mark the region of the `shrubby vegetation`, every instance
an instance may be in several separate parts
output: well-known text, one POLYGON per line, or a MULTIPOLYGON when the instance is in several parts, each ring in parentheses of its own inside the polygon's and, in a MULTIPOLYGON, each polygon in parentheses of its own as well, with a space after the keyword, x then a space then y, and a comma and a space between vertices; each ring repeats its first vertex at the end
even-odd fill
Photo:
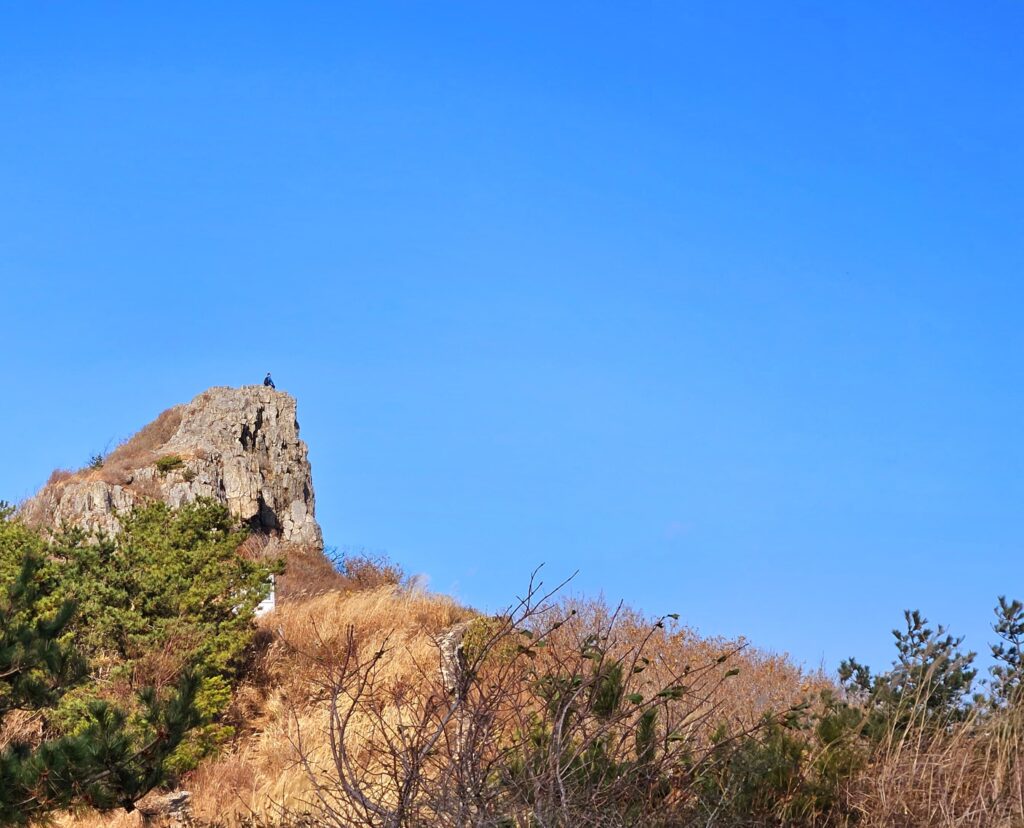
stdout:
POLYGON ((221 720, 253 635, 253 609, 266 595, 273 566, 238 556, 237 549, 244 538, 222 505, 203 500, 174 512, 163 504, 149 505, 128 516, 116 538, 93 538, 78 530, 63 530, 46 539, 12 518, 11 509, 0 511, 0 576, 6 586, 0 610, 0 823, 23 821, 51 809, 78 803, 100 808, 129 807, 147 791, 191 767, 232 734, 221 720))
POLYGON ((291 816, 307 810, 317 823, 374 828, 453 826, 848 826, 1019 825, 1024 817, 1020 747, 1024 726, 1020 689, 1024 610, 1018 602, 1000 599, 994 629, 999 637, 990 681, 977 692, 974 656, 941 626, 933 629, 919 612, 906 612, 904 628, 893 631, 896 655, 891 668, 876 675, 852 659, 842 665, 839 684, 818 682, 784 704, 735 706, 733 685, 750 665, 742 645, 721 647, 717 653, 680 649, 664 618, 647 623, 598 606, 582 611, 571 603, 549 602, 532 589, 525 600, 502 615, 472 619, 466 626, 460 680, 445 683, 428 663, 417 661, 412 676, 397 678, 388 660, 404 660, 389 636, 362 644, 354 627, 319 645, 314 672, 327 699, 328 715, 317 732, 299 726, 290 738, 313 794, 291 804, 291 816))
POLYGON ((837 681, 805 673, 741 643, 697 638, 670 616, 650 620, 621 607, 565 600, 535 584, 521 602, 494 616, 482 616, 414 586, 395 565, 380 557, 349 553, 331 564, 316 550, 292 550, 273 622, 257 635, 251 616, 280 564, 266 562, 266 539, 246 538, 223 507, 206 500, 175 511, 157 503, 133 513, 115 538, 92 538, 71 529, 43 538, 4 512, 0 522, 0 817, 0 823, 23 822, 75 802, 99 808, 128 807, 152 787, 174 782, 193 790, 197 824, 327 824, 373 828, 546 828, 550 826, 794 826, 1013 826, 1024 824, 1024 765, 1024 604, 1000 597, 994 619, 993 667, 984 679, 962 640, 910 610, 894 633, 894 662, 879 673, 851 658, 841 665, 837 681), (437 638, 461 629, 461 656, 442 673, 437 638), (247 740, 237 725, 259 730, 259 739, 247 740))
POLYGON ((180 455, 174 454, 168 454, 160 457, 155 461, 154 465, 160 473, 165 475, 171 471, 183 468, 184 462, 180 455))
POLYGON ((962 651, 963 638, 952 637, 942 625, 932 629, 918 610, 904 613, 905 628, 892 630, 897 654, 889 670, 876 675, 852 658, 839 667, 839 688, 823 690, 818 698, 792 709, 788 716, 722 753, 722 763, 713 775, 701 809, 723 825, 1018 825, 1024 818, 1024 800, 1019 796, 1024 777, 1020 748, 1024 730, 1021 645, 1024 634, 1024 605, 1000 597, 993 628, 1000 641, 991 648, 996 661, 986 691, 972 694, 977 676, 974 653, 962 651))

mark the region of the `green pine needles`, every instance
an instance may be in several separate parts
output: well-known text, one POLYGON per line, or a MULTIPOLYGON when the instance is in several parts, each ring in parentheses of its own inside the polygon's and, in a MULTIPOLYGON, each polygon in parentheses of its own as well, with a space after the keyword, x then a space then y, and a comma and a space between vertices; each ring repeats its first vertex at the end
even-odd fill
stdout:
POLYGON ((0 752, 0 824, 24 824, 52 810, 80 804, 102 809, 131 808, 139 798, 213 752, 233 731, 223 721, 243 657, 253 635, 253 611, 269 590, 269 576, 280 566, 242 559, 236 552, 244 537, 224 507, 208 499, 173 510, 163 504, 148 505, 125 518, 123 531, 113 538, 93 537, 77 530, 65 530, 46 540, 13 518, 10 508, 0 508, 0 644, 0 727, 16 733, 0 752), (17 738, 17 722, 30 715, 43 723, 17 738))

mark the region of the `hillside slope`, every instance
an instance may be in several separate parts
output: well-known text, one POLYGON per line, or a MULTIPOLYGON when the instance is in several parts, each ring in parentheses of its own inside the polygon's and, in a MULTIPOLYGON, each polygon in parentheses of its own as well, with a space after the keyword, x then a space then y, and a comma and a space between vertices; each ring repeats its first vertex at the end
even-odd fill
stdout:
MULTIPOLYGON (((55 472, 43 490, 20 507, 25 521, 44 528, 71 525, 112 534, 119 530, 122 513, 154 499, 175 507, 207 496, 221 502, 252 532, 243 552, 284 556, 286 568, 279 581, 277 610, 259 620, 260 633, 227 718, 238 736, 180 782, 191 795, 190 812, 203 823, 240 824, 254 815, 270 824, 285 814, 303 814, 315 806, 318 781, 330 776, 330 703, 324 687, 349 641, 361 661, 387 650, 376 679, 382 705, 404 692, 406 703, 426 704, 444 693, 438 636, 479 616, 446 596, 428 593, 402 582, 399 570, 363 560, 341 572, 324 556, 307 448, 300 438, 294 398, 266 387, 211 388, 188 403, 170 408, 92 468, 55 472)), ((674 664, 716 664, 717 677, 742 664, 741 674, 699 704, 749 724, 767 710, 793 704, 811 681, 783 658, 764 654, 733 642, 704 640, 682 627, 659 633, 651 676, 668 677, 674 664), (723 653, 731 653, 729 663, 717 662, 723 653)), ((647 634, 648 622, 625 609, 606 645, 626 652, 647 634)), ((602 605, 560 605, 549 609, 565 613, 580 640, 586 637, 585 625, 609 616, 602 605)), ((78 813, 60 818, 65 825, 135 825, 143 818, 137 813, 94 815, 78 813)), ((370 736, 365 730, 352 735, 357 741, 370 736)), ((387 716, 400 716, 398 705, 387 716)))
MULTIPOLYGON (((892 672, 843 686, 741 641, 702 637, 670 617, 651 619, 626 607, 565 597, 535 581, 511 586, 509 610, 488 616, 420 588, 387 561, 327 559, 315 515, 312 476, 291 397, 273 390, 212 388, 190 403, 170 409, 91 469, 55 473, 45 488, 20 508, 23 520, 41 527, 73 526, 113 533, 121 526, 124 510, 155 500, 176 507, 204 497, 221 502, 250 532, 237 551, 245 558, 283 558, 276 609, 259 618, 217 721, 230 736, 172 778, 179 787, 170 798, 152 795, 135 813, 61 813, 57 823, 72 828, 173 823, 164 806, 188 800, 184 819, 195 826, 362 826, 366 828, 590 826, 702 826, 713 828, 853 826, 906 828, 1020 826, 1024 817, 1024 763, 1020 759, 1024 718, 1019 645, 1005 651, 1004 695, 961 702, 955 692, 937 706, 935 689, 956 665, 922 632, 921 647, 892 672)), ((1008 604, 1004 641, 1024 642, 1024 606, 1008 604)), ((233 540, 225 557, 239 564, 233 540)))

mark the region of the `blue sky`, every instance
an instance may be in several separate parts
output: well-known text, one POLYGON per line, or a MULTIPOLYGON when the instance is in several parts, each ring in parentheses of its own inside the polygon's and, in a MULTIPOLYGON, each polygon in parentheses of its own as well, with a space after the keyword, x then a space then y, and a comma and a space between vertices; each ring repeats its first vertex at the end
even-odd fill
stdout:
POLYGON ((16 501, 34 492, 54 466, 73 466, 209 385, 258 383, 267 369, 297 399, 328 544, 384 551, 440 589, 482 608, 502 607, 542 561, 553 579, 580 569, 574 590, 625 600, 651 613, 674 612, 706 634, 739 635, 815 667, 853 654, 878 666, 890 660, 890 634, 904 607, 918 607, 983 650, 996 595, 1024 596, 1024 362, 1024 187, 1024 5, 1011 3, 712 3, 12 4, 0 25, 0 337, 5 355, 0 496, 16 501))

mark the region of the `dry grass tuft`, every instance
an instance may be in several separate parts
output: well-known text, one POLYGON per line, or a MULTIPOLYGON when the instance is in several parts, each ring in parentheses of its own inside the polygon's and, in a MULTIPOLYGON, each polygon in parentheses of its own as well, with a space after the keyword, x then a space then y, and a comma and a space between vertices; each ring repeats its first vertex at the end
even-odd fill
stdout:
POLYGON ((0 724, 0 753, 14 743, 23 743, 34 744, 38 742, 42 734, 43 723, 41 715, 37 711, 19 710, 14 710, 7 713, 0 724))
POLYGON ((277 579, 277 596, 279 601, 294 601, 332 591, 342 591, 348 589, 349 585, 347 581, 321 550, 313 547, 292 547, 287 551, 285 570, 277 579))
MULTIPOLYGON (((75 471, 64 469, 53 470, 43 490, 73 481, 102 481, 112 485, 126 486, 133 483, 133 472, 156 462, 160 455, 160 450, 173 436, 181 422, 184 406, 180 405, 166 410, 132 437, 123 442, 102 460, 102 466, 88 467, 75 471)), ((154 485, 147 487, 135 481, 133 489, 145 498, 160 498, 159 488, 154 485)), ((42 522, 42 515, 30 514, 25 517, 30 523, 37 524, 42 522)))
POLYGON ((278 578, 277 591, 279 600, 290 601, 316 596, 331 591, 362 591, 401 585, 406 580, 403 571, 386 557, 363 554, 351 554, 332 558, 316 547, 289 546, 285 553, 286 565, 284 573, 278 578))
POLYGON ((849 794, 851 807, 862 816, 858 824, 864 828, 888 828, 892 826, 911 828, 1018 828, 1024 824, 1024 764, 1021 760, 1024 746, 1024 709, 1009 708, 987 717, 977 713, 965 721, 938 731, 915 726, 904 733, 891 732, 877 748, 868 767, 854 781, 849 794))
POLYGON ((189 782, 189 790, 193 793, 192 816, 201 823, 215 824, 223 820, 225 813, 236 814, 236 820, 249 812, 247 803, 252 800, 259 787, 259 779, 254 766, 246 752, 222 757, 202 765, 192 773, 189 782))
POLYGON ((49 487, 54 486, 72 478, 76 472, 71 471, 72 470, 58 468, 52 471, 44 486, 49 487))
POLYGON ((104 460, 102 468, 89 472, 105 482, 122 485, 130 481, 131 472, 135 470, 151 464, 158 459, 159 450, 168 442, 177 430, 181 422, 184 406, 179 405, 163 411, 158 417, 112 451, 104 460))
POLYGON ((280 603, 277 610, 261 619, 262 634, 249 666, 248 677, 237 693, 233 715, 246 723, 246 733, 233 750, 193 771, 184 784, 193 794, 193 811, 198 820, 216 819, 237 826, 255 814, 265 820, 277 820, 284 812, 295 814, 309 810, 311 791, 306 773, 298 764, 294 741, 299 733, 327 752, 327 713, 318 689, 324 665, 340 656, 349 628, 353 628, 366 652, 372 652, 389 633, 394 651, 383 677, 393 685, 408 685, 424 665, 436 671, 439 658, 433 637, 474 614, 449 598, 388 585, 371 590, 334 591, 280 603))

